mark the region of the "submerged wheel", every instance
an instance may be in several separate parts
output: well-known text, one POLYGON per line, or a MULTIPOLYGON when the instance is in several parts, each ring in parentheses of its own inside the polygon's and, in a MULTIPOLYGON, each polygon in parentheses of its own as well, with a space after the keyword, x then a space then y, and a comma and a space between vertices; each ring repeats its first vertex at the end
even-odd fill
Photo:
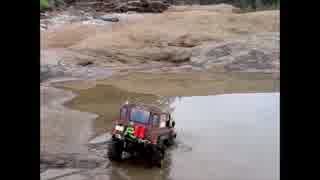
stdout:
POLYGON ((172 135, 167 139, 164 141, 164 144, 168 147, 172 146, 173 145, 174 145, 176 137, 175 133, 174 135, 172 135))
POLYGON ((151 166, 156 166, 160 168, 163 167, 164 163, 165 153, 165 148, 163 147, 153 147, 151 155, 151 166))
POLYGON ((122 160, 123 144, 121 141, 112 140, 108 146, 108 150, 107 154, 108 158, 112 161, 118 161, 122 160))
POLYGON ((166 140, 165 145, 168 147, 172 146, 174 143, 174 137, 170 137, 170 138, 166 140))

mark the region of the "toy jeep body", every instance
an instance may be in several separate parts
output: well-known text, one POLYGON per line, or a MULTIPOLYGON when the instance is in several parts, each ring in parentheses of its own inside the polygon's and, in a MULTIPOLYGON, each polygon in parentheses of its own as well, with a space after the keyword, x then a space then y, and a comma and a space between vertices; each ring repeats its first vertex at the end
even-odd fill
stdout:
POLYGON ((176 138, 176 133, 174 130, 175 122, 171 119, 171 115, 169 113, 161 111, 159 108, 152 106, 146 105, 128 104, 124 104, 120 109, 120 118, 114 121, 112 132, 112 138, 109 146, 108 153, 109 160, 116 161, 122 160, 123 151, 133 156, 139 156, 147 159, 153 165, 162 166, 166 148, 174 143, 174 139, 176 138))

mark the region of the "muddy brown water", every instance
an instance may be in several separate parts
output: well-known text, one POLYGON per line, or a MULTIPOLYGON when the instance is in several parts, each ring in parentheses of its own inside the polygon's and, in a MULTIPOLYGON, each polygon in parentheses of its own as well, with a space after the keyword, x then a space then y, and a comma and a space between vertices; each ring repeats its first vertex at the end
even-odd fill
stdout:
POLYGON ((212 96, 183 97, 175 100, 171 106, 174 107, 173 116, 177 123, 177 129, 178 133, 177 146, 172 148, 169 152, 164 170, 156 169, 151 170, 139 169, 133 165, 125 165, 117 164, 114 168, 121 168, 128 179, 225 179, 235 180, 244 179, 248 180, 267 179, 279 179, 279 93, 262 93, 260 94, 236 94, 212 96))
POLYGON ((275 180, 279 179, 279 93, 275 92, 267 93, 241 93, 206 96, 172 97, 160 97, 154 95, 130 92, 110 86, 103 85, 87 90, 81 91, 78 97, 66 104, 79 110, 94 112, 100 115, 93 123, 91 128, 93 141, 100 142, 107 140, 107 132, 110 128, 112 119, 117 118, 119 111, 119 106, 126 101, 158 104, 161 108, 171 109, 174 120, 175 118, 178 136, 176 145, 168 150, 165 166, 161 169, 157 168, 149 169, 145 167, 143 162, 135 161, 125 161, 122 163, 110 163, 107 169, 103 169, 104 179, 126 179, 130 180, 151 179, 170 179, 174 180, 187 179, 193 180, 194 179, 256 180, 275 180))

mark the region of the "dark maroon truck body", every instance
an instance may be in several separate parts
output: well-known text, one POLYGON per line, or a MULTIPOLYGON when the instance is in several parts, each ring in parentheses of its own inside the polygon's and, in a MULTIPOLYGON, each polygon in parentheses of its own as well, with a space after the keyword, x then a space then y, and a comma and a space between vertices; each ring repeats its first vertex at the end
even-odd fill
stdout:
POLYGON ((119 119, 114 121, 112 132, 113 136, 117 134, 122 135, 125 131, 126 127, 144 127, 144 136, 142 139, 147 142, 153 144, 157 144, 162 141, 161 143, 167 143, 166 141, 176 137, 176 133, 174 129, 174 125, 175 123, 172 119, 170 114, 160 110, 162 109, 152 106, 148 105, 126 104, 120 108, 120 114, 119 119), (131 116, 135 114, 131 111, 138 111, 145 112, 149 116, 145 118, 144 121, 135 121, 131 116), (121 132, 115 129, 117 125, 123 126, 124 130, 121 132))

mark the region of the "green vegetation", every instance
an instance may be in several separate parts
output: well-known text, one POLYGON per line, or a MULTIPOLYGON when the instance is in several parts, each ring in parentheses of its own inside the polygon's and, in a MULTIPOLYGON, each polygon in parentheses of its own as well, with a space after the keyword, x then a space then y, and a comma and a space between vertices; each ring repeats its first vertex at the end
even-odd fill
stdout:
POLYGON ((40 10, 43 10, 49 8, 49 4, 48 0, 40 0, 40 10))
POLYGON ((56 8, 61 7, 65 5, 66 5, 65 2, 65 0, 40 0, 40 11, 45 10, 51 8, 56 8))

